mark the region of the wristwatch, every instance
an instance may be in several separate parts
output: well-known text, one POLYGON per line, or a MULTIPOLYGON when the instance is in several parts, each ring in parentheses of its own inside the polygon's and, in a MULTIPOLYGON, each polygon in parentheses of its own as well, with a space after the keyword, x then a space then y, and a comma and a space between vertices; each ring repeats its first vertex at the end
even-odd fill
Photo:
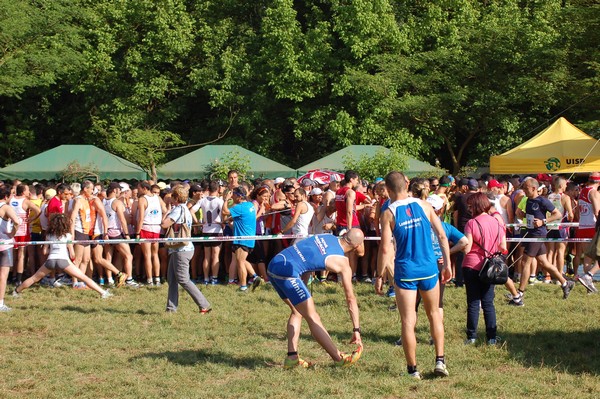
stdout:
POLYGON ((547 220, 545 219, 543 219, 543 225, 545 226, 547 224, 547 220))
POLYGON ((361 331, 360 327, 356 327, 358 328, 353 328, 353 332, 358 332, 360 335, 361 331))

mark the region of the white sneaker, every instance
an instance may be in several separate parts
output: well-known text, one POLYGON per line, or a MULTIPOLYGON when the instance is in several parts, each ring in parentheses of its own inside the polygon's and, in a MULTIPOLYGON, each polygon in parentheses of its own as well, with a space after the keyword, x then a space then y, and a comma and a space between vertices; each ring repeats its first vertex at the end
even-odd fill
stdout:
POLYGON ((422 377, 419 371, 416 371, 412 373, 407 374, 410 376, 408 377, 410 377, 421 381, 422 377))
POLYGON ((114 296, 109 290, 105 290, 105 292, 101 295, 102 299, 107 299, 114 296))
POLYGON ((585 274, 577 277, 577 280, 587 289, 588 293, 597 293, 598 291, 593 282, 592 278, 589 274, 585 274))
POLYGON ((446 366, 444 362, 440 361, 436 361, 435 367, 434 369, 434 373, 436 376, 445 377, 449 376, 449 373, 446 366))
POLYGON ((21 294, 16 291, 16 289, 12 291, 12 297, 15 298, 20 298, 21 296, 21 294))
POLYGON ((12 308, 9 307, 5 305, 1 305, 3 306, 0 306, 0 312, 8 312, 12 311, 12 308))

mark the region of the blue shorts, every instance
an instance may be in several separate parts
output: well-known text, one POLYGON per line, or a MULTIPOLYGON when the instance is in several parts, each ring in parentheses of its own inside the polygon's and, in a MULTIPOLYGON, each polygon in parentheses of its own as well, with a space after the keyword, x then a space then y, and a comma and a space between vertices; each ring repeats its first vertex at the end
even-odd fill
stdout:
POLYGON ((274 275, 269 273, 270 280, 273 287, 279 295, 281 299, 289 299, 291 303, 295 306, 305 301, 311 297, 310 293, 303 280, 299 277, 283 277, 274 275))
POLYGON ((414 291, 418 290, 425 291, 429 291, 435 288, 435 287, 438 282, 438 274, 434 275, 425 279, 411 280, 400 280, 395 278, 395 282, 396 286, 400 289, 412 290, 414 291))

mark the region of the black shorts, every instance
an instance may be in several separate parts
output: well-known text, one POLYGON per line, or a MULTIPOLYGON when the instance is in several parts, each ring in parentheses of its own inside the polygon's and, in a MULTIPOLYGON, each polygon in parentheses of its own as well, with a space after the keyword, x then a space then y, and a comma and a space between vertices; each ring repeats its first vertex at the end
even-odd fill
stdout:
POLYGON ((249 255, 247 260, 251 263, 255 264, 262 263, 266 263, 264 249, 262 242, 256 242, 254 249, 252 251, 249 255))
POLYGON ((547 252, 545 242, 527 242, 526 245, 525 250, 525 254, 530 257, 536 257, 541 255, 545 255, 547 252))
MULTIPOLYGON (((201 241, 200 243, 205 247, 216 247, 221 245, 223 243, 220 241, 206 240, 208 241, 201 241)), ((223 233, 203 233, 199 235, 202 237, 223 237, 223 233)))
POLYGON ((547 238, 560 239, 564 239, 568 238, 568 229, 564 228, 560 228, 562 229, 548 231, 547 238))
MULTIPOLYGON (((76 241, 83 240, 90 240, 90 236, 86 234, 76 231, 75 232, 75 239, 76 241)), ((75 245, 80 245, 86 247, 91 245, 88 243, 86 244, 77 244, 75 245)))
POLYGON ((242 248, 241 249, 248 253, 251 253, 253 250, 254 249, 243 245, 237 244, 233 244, 232 247, 232 252, 235 253, 238 249, 242 248))

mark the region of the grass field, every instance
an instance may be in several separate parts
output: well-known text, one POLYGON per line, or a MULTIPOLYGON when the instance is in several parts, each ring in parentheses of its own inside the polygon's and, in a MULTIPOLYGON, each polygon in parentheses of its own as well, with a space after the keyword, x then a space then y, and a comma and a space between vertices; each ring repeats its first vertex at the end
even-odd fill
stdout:
MULTIPOLYGON (((288 310, 270 287, 261 286, 255 293, 239 294, 233 287, 221 286, 201 288, 215 309, 209 315, 200 315, 188 295, 182 292, 179 313, 165 314, 166 287, 114 290, 115 297, 103 301, 91 291, 33 288, 24 292, 22 298, 14 299, 7 294, 7 303, 14 311, 0 315, 0 398, 326 398, 600 398, 600 295, 586 295, 584 288, 578 285, 566 302, 559 287, 539 284, 527 290, 524 309, 505 305, 503 288, 497 288, 496 301, 499 334, 505 341, 501 347, 489 347, 480 343, 467 347, 463 345, 466 309, 464 288, 446 289, 446 357, 451 377, 443 379, 433 377, 434 350, 428 343, 429 334, 425 315, 420 316, 418 326, 418 361, 425 380, 415 381, 407 377, 402 349, 393 345, 400 333, 398 313, 387 310, 392 300, 374 295, 370 285, 355 285, 359 302, 365 350, 359 364, 349 369, 334 368, 330 359, 311 337, 307 327, 303 326, 300 348, 300 355, 318 364, 311 370, 285 370, 280 366, 286 353, 285 328, 288 310)), ((342 350, 350 351, 351 326, 340 286, 318 286, 313 289, 316 305, 325 325, 342 350)), ((481 317, 480 334, 485 336, 481 317)))

